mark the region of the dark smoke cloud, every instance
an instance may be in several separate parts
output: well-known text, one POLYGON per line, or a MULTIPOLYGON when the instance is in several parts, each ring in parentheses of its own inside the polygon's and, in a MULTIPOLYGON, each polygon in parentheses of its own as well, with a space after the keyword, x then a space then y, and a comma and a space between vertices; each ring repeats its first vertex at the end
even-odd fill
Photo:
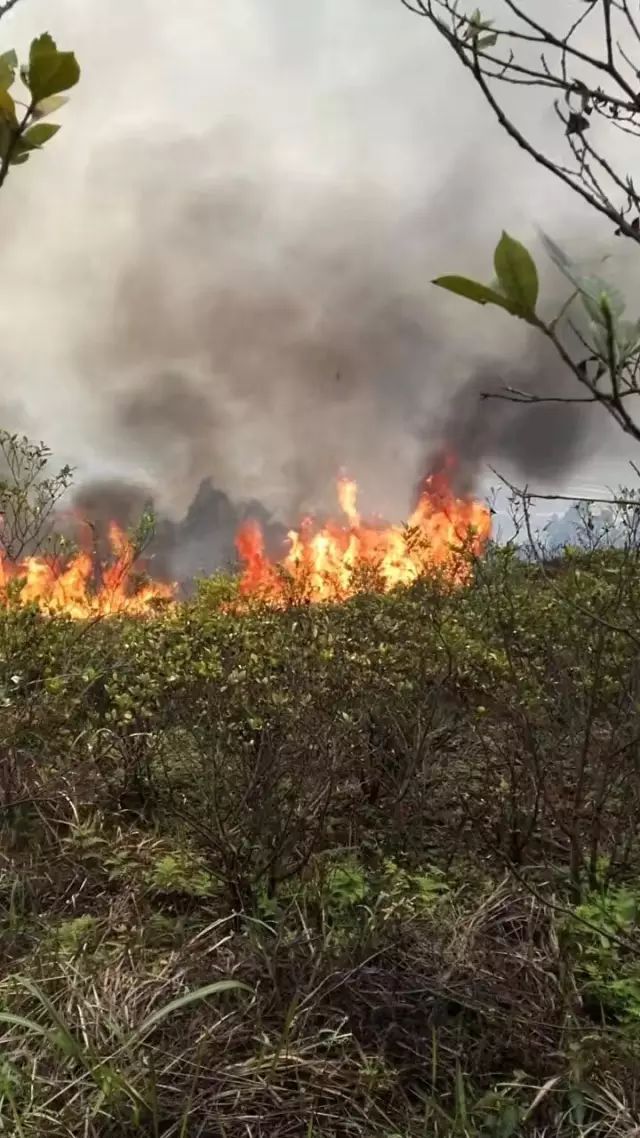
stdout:
POLYGON ((137 525, 145 509, 152 507, 152 502, 148 489, 125 481, 116 479, 107 481, 97 481, 86 484, 75 492, 72 513, 77 518, 90 520, 101 537, 107 536, 109 523, 114 522, 126 530, 137 525))
MULTIPOLYGON (((416 265, 397 248, 406 238, 374 186, 358 197, 337 188, 307 198, 302 218, 279 218, 279 203, 264 202, 260 186, 218 173, 209 190, 205 173, 197 169, 191 189, 168 190, 152 206, 148 204, 157 166, 151 152, 148 173, 141 186, 135 214, 135 240, 119 280, 113 329, 99 351, 113 433, 127 450, 138 449, 153 463, 158 456, 178 490, 208 475, 223 486, 262 489, 280 483, 280 508, 294 515, 329 493, 340 468, 375 476, 375 464, 389 465, 393 448, 413 438, 412 422, 423 399, 427 372, 438 353, 438 336, 429 315, 424 280, 416 287, 416 265), (171 360, 171 376, 163 375, 166 360, 171 360)), ((92 340, 82 366, 96 350, 92 340)))
POLYGON ((461 386, 448 406, 439 428, 442 442, 427 451, 426 470, 437 465, 443 451, 454 458, 453 474, 458 492, 471 493, 477 490, 479 474, 487 464, 500 468, 498 473, 518 478, 521 484, 533 478, 539 486, 556 483, 586 456, 597 423, 589 408, 567 402, 576 395, 575 381, 549 344, 532 331, 524 342, 521 359, 508 366, 498 359, 484 363, 461 386), (566 403, 521 403, 505 398, 507 388, 538 398, 567 399, 566 403))
MULTIPOLYGON (((209 575, 217 571, 234 569, 238 563, 235 541, 239 527, 248 520, 258 521, 264 533, 266 551, 277 559, 285 550, 286 530, 274 520, 259 502, 233 503, 226 494, 214 488, 208 479, 201 484, 185 516, 177 522, 162 516, 156 517, 155 532, 143 551, 144 562, 155 578, 178 584, 188 590, 197 576, 209 575)), ((72 514, 61 515, 61 525, 76 540, 86 544, 87 538, 100 559, 108 560, 110 555, 109 531, 112 521, 125 531, 135 532, 145 512, 149 510, 156 514, 156 505, 147 488, 120 480, 105 480, 88 484, 75 493, 72 514), (91 522, 88 533, 84 520, 91 522)))
MULTIPOLYGON (((498 315, 503 342, 500 353, 479 334, 478 318, 464 302, 440 298, 425 277, 426 250, 411 235, 448 231, 458 198, 463 213, 460 167, 455 167, 441 195, 399 218, 373 184, 356 196, 339 187, 308 194, 302 215, 279 217, 280 202, 268 202, 252 178, 239 179, 235 172, 242 159, 253 171, 260 157, 231 149, 226 170, 223 147, 213 139, 191 159, 191 183, 152 197, 162 159, 150 147, 133 210, 135 238, 122 265, 108 333, 98 353, 104 402, 101 414, 125 453, 143 455, 185 506, 184 491, 208 477, 238 497, 238 489, 269 494, 280 483, 274 506, 287 521, 331 504, 336 474, 345 467, 363 482, 366 496, 379 510, 381 493, 394 511, 407 509, 412 477, 425 475, 433 447, 447 446, 463 454, 466 485, 474 490, 487 462, 506 460, 523 475, 560 476, 581 456, 585 419, 550 408, 532 410, 499 402, 480 404, 479 392, 501 380, 540 394, 566 385, 554 355, 498 315), (220 170, 207 174, 208 152, 216 153, 220 170), (468 327, 476 335, 475 345, 464 334, 468 327), (454 315, 442 322, 446 304, 454 315)), ((480 227, 483 201, 464 208, 465 225, 472 232, 480 227)), ((80 367, 90 367, 96 341, 92 336, 80 367)), ((493 313, 483 313, 487 329, 495 328, 493 313)))
MULTIPOLYGON (((251 501, 279 523, 295 523, 302 512, 332 509, 336 474, 345 467, 362 485, 363 509, 399 519, 407 515, 414 487, 443 445, 460 453, 464 486, 481 485, 488 462, 511 467, 525 479, 562 480, 583 455, 588 439, 584 417, 560 408, 522 408, 477 398, 482 389, 508 383, 540 393, 566 380, 519 322, 438 292, 429 281, 441 272, 461 271, 487 278, 493 245, 504 226, 527 241, 536 221, 579 242, 588 230, 572 198, 512 148, 443 44, 396 1, 332 0, 303 9, 299 0, 244 0, 212 10, 209 0, 185 0, 159 19, 151 0, 134 0, 108 10, 97 0, 58 0, 53 31, 79 52, 85 71, 52 148, 15 173, 2 191, 6 221, 5 275, 13 283, 0 317, 4 356, 0 400, 19 390, 29 429, 46 438, 63 460, 77 463, 86 513, 118 513, 131 486, 131 509, 151 497, 165 521, 165 556, 179 575, 229 557, 231 532, 251 501)), ((52 20, 43 0, 16 9, 25 40, 52 20)), ((536 128, 548 129, 547 104, 527 114, 536 128)))
POLYGON ((195 576, 210 574, 219 569, 233 569, 238 562, 235 540, 240 525, 249 520, 258 522, 263 530, 266 551, 273 557, 279 559, 285 552, 286 529, 274 519, 260 503, 254 501, 234 504, 227 495, 213 487, 206 479, 200 486, 183 520, 179 524, 165 523, 160 526, 153 548, 169 569, 171 580, 176 579, 187 587, 195 576))
POLYGON ((153 382, 148 382, 124 393, 112 409, 116 430, 129 446, 141 452, 160 456, 168 478, 178 484, 191 486, 209 467, 212 455, 215 451, 217 425, 215 407, 205 393, 190 382, 188 375, 175 372, 156 375, 153 382))

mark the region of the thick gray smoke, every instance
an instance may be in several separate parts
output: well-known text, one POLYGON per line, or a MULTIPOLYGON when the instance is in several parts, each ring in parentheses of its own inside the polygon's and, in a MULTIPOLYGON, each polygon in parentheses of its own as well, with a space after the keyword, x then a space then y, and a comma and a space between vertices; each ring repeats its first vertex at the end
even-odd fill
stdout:
MULTIPOLYGON (((13 175, 4 190, 4 279, 13 281, 0 316, 3 357, 0 403, 19 403, 14 424, 46 439, 62 459, 79 465, 80 501, 96 510, 125 510, 146 495, 177 525, 194 502, 186 530, 172 531, 187 567, 227 556, 232 525, 261 501, 265 517, 294 522, 302 511, 331 507, 336 474, 346 468, 362 485, 363 506, 393 518, 405 516, 416 483, 443 445, 459 452, 464 485, 482 486, 488 461, 540 483, 560 482, 584 455, 589 436, 585 418, 555 407, 535 410, 479 400, 480 391, 506 382, 540 392, 564 384, 561 368, 517 322, 439 293, 429 279, 448 270, 489 276, 492 247, 504 226, 528 241, 537 223, 580 242, 587 221, 573 199, 513 149, 444 44, 396 0, 327 0, 321 5, 302 5, 299 0, 237 0, 227 6, 187 0, 162 11, 148 0, 107 7, 99 0, 60 0, 52 11, 43 0, 25 0, 1 31, 13 44, 47 27, 82 60, 84 79, 61 115, 63 130, 47 152, 13 175), (201 509, 208 492, 218 496, 216 507, 201 509)), ((528 112, 536 129, 549 128, 546 103, 528 112)))
MULTIPOLYGON (((233 502, 228 495, 212 486, 206 478, 200 485, 184 517, 177 521, 160 517, 143 551, 145 565, 156 578, 178 583, 188 590, 196 577, 237 567, 236 536, 240 525, 249 520, 259 523, 264 536, 266 551, 278 560, 286 550, 286 528, 277 522, 258 501, 233 502)), ((156 503, 145 488, 128 481, 107 480, 88 482, 77 491, 72 514, 60 517, 61 527, 67 529, 69 537, 93 549, 101 562, 108 563, 113 555, 109 538, 111 523, 115 522, 126 531, 136 533, 145 512, 150 510, 157 515, 156 503), (90 518, 89 527, 83 522, 90 518)))
POLYGON ((512 471, 521 480, 557 484, 579 462, 592 438, 596 422, 585 406, 573 406, 568 403, 533 403, 503 399, 507 386, 524 396, 569 398, 575 394, 573 376, 559 364, 554 350, 533 331, 525 338, 520 359, 490 361, 475 368, 466 383, 462 384, 447 406, 442 418, 440 431, 441 439, 427 461, 427 468, 437 464, 442 451, 456 457, 455 478, 460 492, 477 493, 479 474, 487 463, 497 463, 505 472, 512 471))

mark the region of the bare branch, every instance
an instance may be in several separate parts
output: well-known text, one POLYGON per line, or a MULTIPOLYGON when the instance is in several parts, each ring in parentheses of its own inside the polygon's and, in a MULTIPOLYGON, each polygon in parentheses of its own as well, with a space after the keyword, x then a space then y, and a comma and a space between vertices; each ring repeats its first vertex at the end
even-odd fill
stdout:
POLYGON ((536 492, 527 488, 521 489, 512 484, 495 469, 491 468, 493 472, 500 480, 516 497, 530 501, 562 501, 574 504, 581 503, 587 505, 602 505, 632 508, 640 510, 640 498, 625 498, 616 496, 607 498, 536 492))
POLYGON ((0 19, 8 14, 17 4, 20 0, 5 0, 5 2, 0 5, 0 19))
POLYGON ((572 405, 577 404, 595 403, 599 401, 595 395, 580 397, 558 396, 543 396, 523 391, 506 385, 501 391, 493 392, 481 392, 480 397, 483 400, 493 399, 519 403, 536 404, 559 403, 572 405))
MULTIPOLYGON (((564 35, 543 24, 530 11, 535 11, 535 1, 501 0, 510 23, 501 25, 495 20, 484 20, 479 10, 468 16, 459 10, 460 0, 400 0, 407 9, 429 20, 473 77, 501 126, 519 147, 615 226, 615 232, 640 244, 640 198, 631 175, 619 166, 619 156, 606 152, 606 139, 588 134, 593 115, 632 136, 640 135, 640 69, 633 65, 629 49, 620 49, 621 31, 629 38, 630 27, 640 47, 640 34, 626 0, 580 0, 564 35), (498 87, 504 83, 555 90, 558 94, 553 104, 561 134, 565 139, 570 159, 563 161, 536 144, 515 122, 499 98, 498 87), (601 18, 602 54, 586 52, 575 37, 589 16, 601 18), (541 49, 537 62, 531 57, 531 46, 541 49)), ((567 274, 575 289, 551 323, 530 312, 524 317, 545 336, 586 393, 581 396, 541 395, 508 386, 499 392, 482 392, 482 398, 499 398, 521 403, 593 403, 602 406, 627 435, 640 443, 640 423, 635 420, 627 404, 631 396, 640 396, 640 320, 622 320, 619 301, 615 313, 609 306, 607 286, 594 278, 584 290, 576 284, 578 275, 567 274), (576 321, 567 314, 575 299, 581 299, 586 310, 587 330, 576 321), (585 349, 585 358, 573 357, 576 345, 585 349), (562 322, 571 334, 569 340, 562 335, 562 322)))
POLYGON ((640 212, 640 202, 626 176, 617 171, 613 161, 585 138, 592 114, 632 136, 640 131, 640 83, 636 83, 639 72, 621 45, 631 26, 640 42, 633 16, 625 0, 589 0, 581 3, 564 36, 541 23, 515 0, 502 0, 506 12, 516 20, 516 25, 487 24, 486 47, 471 17, 459 11, 458 0, 400 0, 408 10, 429 20, 472 74, 501 125, 518 146, 616 225, 616 230, 635 241, 640 241, 640 233, 627 217, 630 196, 634 208, 640 212), (505 109, 493 88, 496 83, 555 89, 563 95, 569 109, 567 116, 559 113, 574 164, 568 166, 548 154, 521 131, 505 109), (576 41, 576 34, 596 9, 602 3, 603 55, 586 52, 576 41), (531 46, 540 46, 541 52, 537 65, 530 57, 531 46), (615 32, 614 17, 623 25, 615 32), (578 77, 573 73, 576 65, 582 71, 578 77), (619 191, 625 200, 616 199, 619 191), (506 47, 501 55, 499 45, 506 47))

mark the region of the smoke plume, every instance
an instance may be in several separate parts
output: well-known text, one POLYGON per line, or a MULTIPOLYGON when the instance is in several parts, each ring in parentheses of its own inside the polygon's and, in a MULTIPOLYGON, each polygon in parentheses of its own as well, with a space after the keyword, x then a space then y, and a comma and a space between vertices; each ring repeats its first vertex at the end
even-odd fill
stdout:
POLYGON ((128 482, 115 480, 93 481, 80 488, 75 496, 74 509, 70 516, 61 515, 58 528, 67 528, 69 537, 91 545, 101 562, 108 562, 112 552, 109 539, 110 525, 114 522, 123 530, 135 534, 146 511, 156 514, 156 523, 149 540, 142 551, 145 562, 155 578, 177 583, 188 590, 197 577, 235 568, 237 564, 236 537, 240 525, 247 520, 258 521, 263 532, 267 551, 278 560, 285 551, 286 531, 258 501, 235 502, 205 479, 200 485, 184 517, 178 521, 163 517, 157 518, 157 504, 144 487, 128 482), (78 524, 80 519, 91 519, 89 534, 84 524, 78 524))
MULTIPOLYGON (((571 196, 511 147, 446 46, 395 0, 373 6, 364 0, 331 0, 310 7, 295 0, 242 0, 214 8, 204 0, 187 0, 160 15, 149 0, 108 7, 96 0, 60 0, 52 13, 43 0, 30 0, 2 24, 3 35, 21 46, 45 27, 80 56, 84 78, 61 117, 63 129, 47 151, 13 174, 3 190, 5 279, 13 283, 0 315, 3 358, 0 403, 21 403, 12 425, 44 437, 59 455, 78 466, 79 506, 98 515, 127 513, 152 498, 165 519, 165 556, 180 557, 179 573, 227 559, 237 519, 259 509, 276 527, 333 504, 335 476, 344 468, 361 483, 364 506, 395 520, 406 515, 415 485, 443 445, 459 453, 464 487, 481 489, 489 463, 556 486, 585 458, 591 419, 559 406, 529 408, 478 397, 505 382, 535 392, 565 390, 562 368, 518 322, 440 293, 428 282, 441 272, 458 271, 488 277, 492 248, 503 226, 528 241, 537 222, 576 241, 601 239, 571 196)), ((524 108, 533 129, 552 128, 545 100, 524 108)))

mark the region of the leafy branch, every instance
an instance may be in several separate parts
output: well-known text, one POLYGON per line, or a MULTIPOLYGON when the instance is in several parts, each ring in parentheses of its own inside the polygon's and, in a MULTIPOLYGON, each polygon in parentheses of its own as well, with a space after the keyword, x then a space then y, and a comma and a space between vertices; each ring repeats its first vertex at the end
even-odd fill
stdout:
MULTIPOLYGON (((10 50, 0 55, 0 187, 4 183, 11 167, 24 164, 28 161, 33 151, 40 150, 60 129, 58 124, 42 121, 62 107, 68 99, 61 94, 77 84, 80 77, 80 69, 73 52, 60 52, 50 34, 46 33, 32 41, 28 63, 20 66, 15 50, 10 50), (18 75, 27 95, 24 99, 17 98, 11 92, 18 75)), ((6 8, 0 10, 0 17, 5 14, 6 8)))
POLYGON ((26 552, 33 553, 49 536, 51 523, 58 503, 71 484, 73 470, 67 465, 53 475, 46 472, 52 452, 42 443, 32 443, 27 439, 0 429, 0 468, 3 472, 0 478, 0 561, 3 554, 13 561, 18 561, 26 552))
POLYGON ((552 260, 572 286, 573 292, 553 319, 547 321, 538 313, 539 278, 535 262, 523 244, 503 232, 494 254, 495 281, 488 285, 460 275, 443 275, 433 282, 438 286, 481 305, 492 304, 523 320, 546 337, 587 394, 580 396, 542 396, 511 387, 503 388, 501 392, 484 392, 482 398, 499 398, 528 403, 595 403, 603 407, 627 434, 640 442, 640 426, 630 410, 629 401, 640 395, 640 319, 624 320, 625 302, 618 290, 601 277, 585 273, 555 242, 543 234, 542 241, 552 260), (579 344, 581 351, 573 353, 567 342, 567 332, 571 338, 571 345, 579 344), (581 306, 573 316, 577 301, 581 306))

